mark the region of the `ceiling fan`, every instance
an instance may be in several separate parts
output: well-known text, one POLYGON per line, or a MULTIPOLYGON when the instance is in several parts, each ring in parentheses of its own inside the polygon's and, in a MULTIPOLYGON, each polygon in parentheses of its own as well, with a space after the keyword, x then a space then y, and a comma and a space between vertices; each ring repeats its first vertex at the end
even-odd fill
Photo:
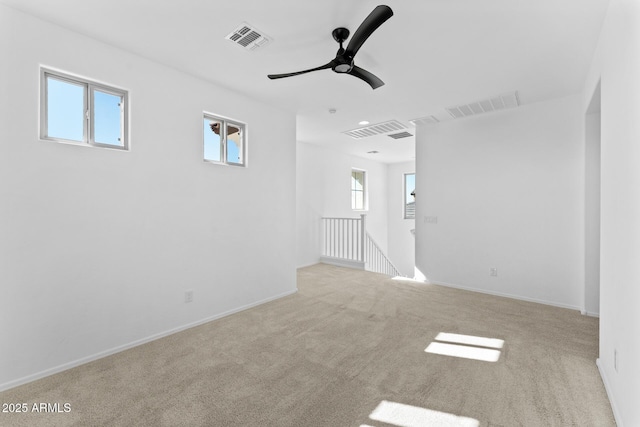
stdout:
POLYGON ((358 78, 366 82, 374 89, 384 85, 383 81, 373 74, 359 67, 354 64, 354 57, 362 45, 375 30, 393 15, 392 9, 384 4, 376 7, 362 23, 358 28, 351 39, 346 49, 343 48, 343 42, 348 38, 350 33, 348 29, 342 27, 334 29, 332 33, 333 38, 341 45, 335 58, 326 64, 318 67, 297 72, 282 74, 272 74, 268 75, 268 79, 276 79, 294 76, 318 70, 331 69, 337 73, 348 74, 358 78))

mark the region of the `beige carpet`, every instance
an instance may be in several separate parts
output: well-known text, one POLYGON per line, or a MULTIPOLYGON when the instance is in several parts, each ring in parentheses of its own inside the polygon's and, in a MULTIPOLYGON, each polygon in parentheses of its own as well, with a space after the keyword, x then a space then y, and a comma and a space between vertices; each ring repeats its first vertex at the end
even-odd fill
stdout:
MULTIPOLYGON (((0 403, 46 403, 70 403, 70 413, 0 414, 1 426, 358 426, 390 427, 395 426, 609 426, 616 425, 596 365, 598 342, 598 321, 574 311, 424 284, 390 280, 384 276, 325 265, 317 265, 299 270, 297 294, 173 335, 0 394, 0 403), (504 340, 497 363, 424 352, 440 332, 504 340)), ((484 342, 448 348, 497 352, 483 348, 484 342)))

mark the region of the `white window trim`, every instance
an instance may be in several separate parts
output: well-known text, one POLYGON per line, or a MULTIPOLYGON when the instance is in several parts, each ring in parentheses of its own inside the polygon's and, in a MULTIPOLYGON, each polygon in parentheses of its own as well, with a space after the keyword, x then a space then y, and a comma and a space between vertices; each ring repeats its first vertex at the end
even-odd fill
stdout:
POLYGON ((39 138, 42 140, 51 141, 80 146, 87 146, 112 149, 123 151, 129 151, 129 108, 128 91, 124 89, 109 85, 104 84, 85 78, 50 68, 46 67, 40 67, 40 103, 39 138), (85 113, 85 121, 83 125, 83 141, 70 140, 62 138, 52 137, 47 134, 48 128, 48 113, 47 109, 48 105, 47 76, 73 84, 85 87, 85 93, 83 105, 85 113), (100 143, 94 141, 94 127, 93 90, 98 90, 110 94, 122 97, 121 119, 121 130, 122 146, 100 143))
MULTIPOLYGON (((366 170, 361 169, 352 167, 351 169, 350 180, 353 180, 353 171, 362 172, 364 177, 363 188, 363 209, 357 209, 351 206, 352 210, 358 212, 364 212, 368 211, 368 174, 366 170)), ((354 191, 350 183, 350 194, 352 200, 353 194, 354 191)))
POLYGON ((211 164, 238 167, 247 167, 248 161, 248 152, 247 148, 248 132, 248 126, 246 123, 227 117, 203 111, 202 119, 208 119, 218 121, 222 123, 220 139, 221 143, 221 160, 219 161, 204 158, 204 148, 205 131, 203 126, 202 142, 203 156, 204 162, 211 164), (237 126, 241 129, 242 141, 241 147, 242 157, 242 163, 227 162, 227 125, 233 125, 237 126))

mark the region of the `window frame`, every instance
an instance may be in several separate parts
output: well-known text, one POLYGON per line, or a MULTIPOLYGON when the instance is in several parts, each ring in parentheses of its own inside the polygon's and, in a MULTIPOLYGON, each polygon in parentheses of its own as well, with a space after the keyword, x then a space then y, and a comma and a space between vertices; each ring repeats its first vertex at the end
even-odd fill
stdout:
MULTIPOLYGON (((414 176, 414 181, 415 179, 415 172, 409 172, 403 174, 403 219, 415 219, 415 209, 414 211, 414 215, 412 216, 407 216, 407 176, 412 175, 414 176)), ((415 192, 415 187, 414 190, 415 192)), ((415 195, 414 198, 415 200, 415 195)))
POLYGON ((127 90, 80 77, 64 72, 40 66, 40 129, 39 136, 41 140, 51 141, 82 146, 88 146, 125 151, 129 151, 129 98, 127 90), (69 84, 83 87, 83 141, 50 136, 48 134, 48 77, 69 84), (95 90, 111 95, 121 97, 120 122, 120 138, 122 145, 102 143, 95 141, 95 117, 94 94, 95 90))
POLYGON ((203 161, 206 163, 239 167, 247 167, 247 145, 248 125, 245 123, 240 121, 204 111, 203 111, 201 120, 213 120, 221 123, 220 140, 220 161, 205 158, 205 129, 201 121, 202 131, 202 147, 203 161), (240 130, 241 140, 241 144, 240 148, 241 158, 241 162, 231 162, 227 160, 228 150, 228 126, 235 126, 240 130))
POLYGON ((351 172, 350 176, 351 182, 350 188, 351 202, 351 206, 352 210, 360 212, 368 211, 368 175, 366 170, 355 168, 351 168, 351 172), (362 181, 363 205, 362 210, 354 206, 354 192, 359 192, 361 191, 353 188, 354 172, 362 173, 362 181))

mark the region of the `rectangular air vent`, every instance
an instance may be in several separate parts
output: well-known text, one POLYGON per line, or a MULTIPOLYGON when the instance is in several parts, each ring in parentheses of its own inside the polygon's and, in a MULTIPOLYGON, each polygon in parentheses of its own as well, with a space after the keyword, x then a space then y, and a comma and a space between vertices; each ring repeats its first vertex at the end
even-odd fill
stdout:
POLYGON ((415 127, 426 124, 436 124, 440 122, 435 116, 431 115, 411 120, 408 121, 415 127))
POLYGON ((394 139, 398 139, 405 138, 413 136, 414 135, 409 133, 409 132, 404 131, 402 132, 401 132, 393 134, 389 134, 388 136, 394 139))
POLYGON ((355 139, 359 139, 372 136, 390 133, 391 132, 405 130, 406 126, 396 120, 391 120, 389 121, 368 126, 343 132, 345 134, 355 139))
POLYGON ((461 118, 470 116, 504 109, 513 108, 519 106, 518 93, 516 92, 504 94, 468 104, 450 107, 446 109, 453 118, 461 118))
POLYGON ((225 39, 229 40, 248 50, 254 50, 267 44, 271 39, 261 31, 244 22, 231 33, 226 36, 225 39))

